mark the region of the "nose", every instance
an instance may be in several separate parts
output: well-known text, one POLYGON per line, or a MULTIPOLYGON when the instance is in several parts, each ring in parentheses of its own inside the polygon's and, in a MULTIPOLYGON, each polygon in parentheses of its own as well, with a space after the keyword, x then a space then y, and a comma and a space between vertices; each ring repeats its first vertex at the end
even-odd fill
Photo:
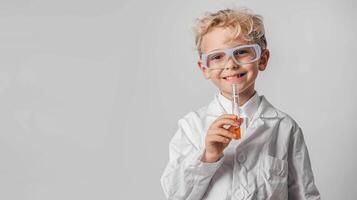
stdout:
POLYGON ((232 57, 229 57, 227 60, 225 66, 224 64, 224 69, 237 68, 241 67, 236 63, 234 61, 232 57))

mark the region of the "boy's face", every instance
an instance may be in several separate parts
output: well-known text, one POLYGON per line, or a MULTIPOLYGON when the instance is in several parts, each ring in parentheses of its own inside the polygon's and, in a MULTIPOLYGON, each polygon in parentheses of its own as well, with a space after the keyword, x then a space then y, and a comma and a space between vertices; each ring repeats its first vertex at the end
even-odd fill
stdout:
MULTIPOLYGON (((204 65, 201 59, 198 61, 198 65, 203 74, 207 80, 210 79, 219 89, 224 96, 230 99, 231 97, 231 87, 232 83, 238 83, 239 87, 240 95, 243 101, 249 99, 254 93, 255 80, 257 76, 259 71, 264 71, 267 65, 269 57, 269 52, 267 49, 262 51, 261 57, 256 61, 248 64, 240 65, 237 64, 230 58, 222 69, 207 69, 204 65), (234 78, 229 77, 229 76, 240 74, 238 79, 235 75, 234 78)), ((216 28, 203 36, 201 44, 201 49, 203 53, 209 53, 215 50, 221 50, 247 44, 244 40, 237 39, 230 42, 232 31, 227 28, 216 28)))

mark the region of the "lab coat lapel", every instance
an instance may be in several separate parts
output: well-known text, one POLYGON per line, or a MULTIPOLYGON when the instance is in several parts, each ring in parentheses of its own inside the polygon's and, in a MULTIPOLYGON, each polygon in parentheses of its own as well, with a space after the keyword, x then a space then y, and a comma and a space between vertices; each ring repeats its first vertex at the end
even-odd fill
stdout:
POLYGON ((276 110, 266 99, 264 96, 261 96, 261 101, 257 111, 254 117, 253 118, 253 122, 250 127, 248 127, 247 131, 249 136, 247 137, 245 141, 242 141, 242 143, 246 143, 263 133, 268 129, 271 129, 275 127, 280 119, 276 110))
POLYGON ((210 103, 208 106, 207 111, 207 116, 210 117, 216 118, 223 114, 228 114, 226 113, 225 113, 224 109, 220 103, 219 102, 217 94, 215 94, 214 98, 210 103))
POLYGON ((208 106, 207 110, 205 123, 204 125, 205 131, 207 131, 209 127, 217 118, 223 114, 227 114, 222 106, 219 102, 217 94, 216 94, 213 99, 208 106))

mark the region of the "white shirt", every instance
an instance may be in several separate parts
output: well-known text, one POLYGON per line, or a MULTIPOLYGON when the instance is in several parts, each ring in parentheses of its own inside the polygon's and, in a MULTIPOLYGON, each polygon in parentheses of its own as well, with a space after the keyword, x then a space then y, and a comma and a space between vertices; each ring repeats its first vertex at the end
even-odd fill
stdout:
POLYGON ((314 179, 307 148, 305 144, 301 129, 291 117, 275 108, 262 96, 253 96, 242 108, 246 112, 249 124, 246 130, 246 136, 231 146, 228 152, 224 151, 224 156, 214 163, 205 163, 201 161, 205 146, 205 138, 208 128, 215 119, 228 111, 230 101, 216 93, 213 100, 209 105, 189 113, 179 120, 177 131, 170 142, 169 151, 169 161, 161 178, 161 182, 166 198, 174 200, 197 200, 201 199, 214 200, 257 199, 261 200, 272 199, 276 200, 285 199, 299 200, 308 199, 320 199, 320 195, 314 183, 314 179), (258 101, 258 109, 253 107, 258 101))

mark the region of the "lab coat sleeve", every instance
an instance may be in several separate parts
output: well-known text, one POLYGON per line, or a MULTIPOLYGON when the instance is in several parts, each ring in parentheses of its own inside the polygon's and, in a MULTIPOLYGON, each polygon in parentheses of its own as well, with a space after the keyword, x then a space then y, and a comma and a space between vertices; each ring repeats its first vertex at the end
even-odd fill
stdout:
POLYGON ((289 170, 288 179, 288 192, 289 200, 314 200, 321 199, 319 192, 314 182, 314 176, 312 170, 309 156, 306 144, 305 145, 304 139, 301 128, 297 127, 292 136, 290 140, 289 150, 288 165, 289 170))
POLYGON ((196 130, 189 128, 187 123, 183 120, 179 120, 179 128, 170 142, 169 147, 169 161, 161 177, 161 184, 166 198, 172 200, 198 200, 202 198, 208 186, 211 179, 219 167, 222 165, 223 160, 222 156, 216 163, 205 163, 200 160, 203 153, 203 148, 200 148, 199 139, 191 134, 201 134, 193 132, 196 130))

